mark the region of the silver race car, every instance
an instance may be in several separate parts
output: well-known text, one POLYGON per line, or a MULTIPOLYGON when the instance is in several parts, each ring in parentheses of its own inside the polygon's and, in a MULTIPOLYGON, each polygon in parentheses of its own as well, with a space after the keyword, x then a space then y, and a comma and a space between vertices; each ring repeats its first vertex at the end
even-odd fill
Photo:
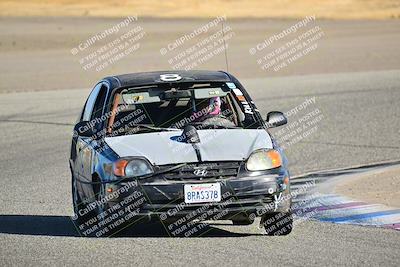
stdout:
POLYGON ((267 129, 288 123, 282 112, 271 111, 264 120, 249 95, 237 79, 228 73, 220 71, 164 71, 120 75, 105 78, 98 83, 91 92, 75 127, 72 142, 70 160, 75 225, 83 236, 109 236, 134 223, 147 223, 152 220, 161 222, 170 235, 188 235, 205 220, 231 220, 234 225, 252 224, 256 217, 261 217, 261 223, 269 235, 282 235, 290 233, 292 226, 291 203, 289 187, 290 181, 286 157, 267 129))

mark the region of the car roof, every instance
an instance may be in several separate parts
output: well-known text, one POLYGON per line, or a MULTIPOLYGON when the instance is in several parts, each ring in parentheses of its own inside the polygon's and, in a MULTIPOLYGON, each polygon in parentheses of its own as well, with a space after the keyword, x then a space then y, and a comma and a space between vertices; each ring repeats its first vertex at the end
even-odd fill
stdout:
POLYGON ((230 75, 222 71, 191 70, 189 71, 178 70, 176 71, 165 71, 145 72, 126 74, 112 76, 104 78, 104 80, 108 80, 111 84, 115 84, 114 88, 121 87, 140 86, 145 85, 167 83, 171 83, 169 82, 163 81, 160 79, 160 75, 167 74, 177 74, 183 78, 173 83, 190 82, 227 82, 231 81, 230 75), (117 84, 114 83, 117 82, 117 84))

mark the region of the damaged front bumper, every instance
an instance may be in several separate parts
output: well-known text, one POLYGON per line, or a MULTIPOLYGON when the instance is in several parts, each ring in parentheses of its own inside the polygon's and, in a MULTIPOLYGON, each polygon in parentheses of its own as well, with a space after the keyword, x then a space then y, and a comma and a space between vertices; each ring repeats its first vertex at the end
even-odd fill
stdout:
POLYGON ((167 181, 164 179, 154 178, 132 181, 122 181, 119 183, 107 183, 105 186, 106 209, 116 211, 122 209, 126 212, 131 213, 131 217, 143 216, 149 219, 154 218, 161 218, 161 220, 175 219, 182 217, 204 220, 225 220, 230 219, 258 217, 268 213, 283 212, 289 212, 291 204, 289 182, 289 175, 286 170, 277 174, 269 174, 263 175, 224 179, 207 179, 207 181, 194 180, 190 179, 182 181, 167 181), (219 183, 221 187, 221 201, 217 202, 190 204, 185 203, 184 198, 184 184, 219 183))

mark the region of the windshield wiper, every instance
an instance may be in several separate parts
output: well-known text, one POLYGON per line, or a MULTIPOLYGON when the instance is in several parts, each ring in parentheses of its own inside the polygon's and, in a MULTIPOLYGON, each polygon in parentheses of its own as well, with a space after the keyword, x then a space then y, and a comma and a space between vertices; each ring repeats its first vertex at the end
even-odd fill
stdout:
POLYGON ((200 129, 233 129, 237 129, 241 128, 241 127, 225 125, 217 124, 208 124, 210 123, 205 124, 201 122, 191 122, 190 124, 195 126, 199 126, 200 129))
POLYGON ((129 126, 129 130, 123 132, 126 134, 132 134, 144 131, 152 132, 171 131, 176 131, 180 129, 173 128, 169 128, 157 127, 145 124, 135 124, 130 127, 129 126))

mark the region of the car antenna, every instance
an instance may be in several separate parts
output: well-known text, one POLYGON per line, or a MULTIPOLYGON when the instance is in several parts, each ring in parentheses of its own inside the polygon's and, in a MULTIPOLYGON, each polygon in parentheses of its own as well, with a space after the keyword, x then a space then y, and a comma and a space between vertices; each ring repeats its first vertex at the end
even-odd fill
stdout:
POLYGON ((222 31, 223 38, 224 50, 225 56, 226 68, 226 72, 229 72, 228 64, 227 49, 225 41, 224 25, 224 21, 222 19, 221 23, 222 31))

